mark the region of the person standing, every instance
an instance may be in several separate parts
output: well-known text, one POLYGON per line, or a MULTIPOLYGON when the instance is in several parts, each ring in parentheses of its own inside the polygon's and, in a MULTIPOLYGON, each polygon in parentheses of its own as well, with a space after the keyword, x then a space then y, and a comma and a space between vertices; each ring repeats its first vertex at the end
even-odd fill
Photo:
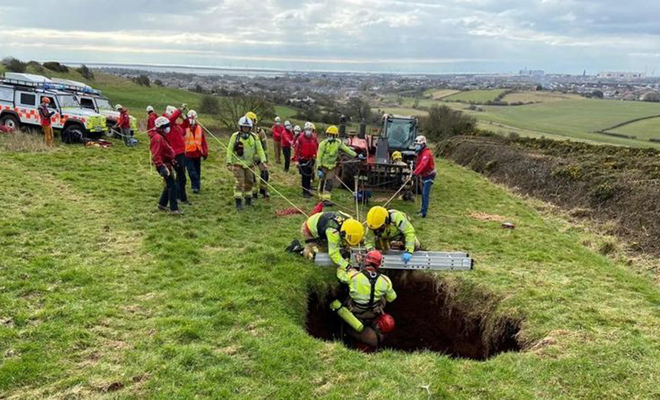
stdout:
POLYGON ((336 171, 340 158, 340 153, 344 153, 352 157, 364 158, 360 153, 359 157, 356 152, 337 138, 339 132, 337 127, 333 125, 327 128, 326 132, 327 138, 319 144, 317 156, 316 160, 317 164, 317 175, 320 181, 318 191, 320 197, 326 205, 331 205, 331 193, 333 189, 336 171))
POLYGON ((146 109, 148 115, 147 120, 147 130, 148 132, 154 129, 155 127, 155 121, 158 117, 158 116, 154 111, 154 109, 150 104, 146 109))
POLYGON ((168 106, 164 115, 170 123, 170 130, 165 136, 168 142, 174 151, 176 163, 174 164, 175 176, 177 187, 177 197, 179 201, 185 204, 190 204, 187 197, 186 189, 187 179, 186 181, 185 158, 184 130, 177 121, 182 116, 182 110, 187 109, 187 105, 183 104, 180 110, 172 106, 168 106))
POLYGON ((422 183, 422 205, 419 214, 422 218, 426 218, 430 202, 430 193, 437 173, 435 169, 435 163, 433 155, 430 148, 428 147, 426 137, 421 135, 415 139, 415 151, 417 154, 416 168, 413 172, 413 177, 421 177, 422 183))
POLYGON ((276 116, 274 120, 274 124, 272 127, 272 133, 274 145, 274 155, 276 163, 281 163, 281 138, 284 128, 281 124, 281 120, 279 116, 276 116))
POLYGON ((123 141, 126 146, 133 146, 133 140, 131 136, 130 122, 130 118, 128 113, 128 109, 119 104, 117 104, 115 108, 120 114, 118 119, 114 127, 119 130, 121 136, 123 141))
POLYGON ((291 158, 291 150, 293 145, 294 137, 292 125, 289 121, 285 121, 284 128, 285 128, 282 133, 280 142, 284 159, 284 171, 287 172, 289 171, 291 158))
POLYGON ((255 177, 254 166, 264 163, 262 161, 266 159, 261 143, 258 137, 252 133, 253 121, 245 115, 238 122, 239 131, 235 132, 231 137, 226 154, 226 159, 227 169, 234 174, 236 182, 234 192, 234 196, 236 207, 239 211, 243 209, 243 199, 246 206, 252 206, 252 187, 255 177))
POLYGON ((258 138, 261 143, 265 158, 262 158, 258 165, 259 169, 259 176, 254 178, 257 180, 253 186, 253 199, 258 199, 258 194, 261 193, 263 198, 268 198, 269 196, 266 183, 269 179, 269 175, 267 165, 268 160, 267 159, 268 155, 267 136, 265 131, 261 128, 257 126, 258 120, 256 113, 249 111, 246 115, 253 123, 253 128, 252 133, 258 138))
POLYGON ((148 132, 150 139, 150 149, 152 156, 152 162, 155 166, 160 176, 164 179, 165 187, 161 195, 158 205, 159 210, 167 211, 169 202, 169 210, 171 214, 178 215, 183 214, 178 208, 176 183, 173 176, 173 165, 175 162, 175 152, 164 137, 171 132, 170 121, 164 117, 159 117, 154 122, 154 130, 148 132))
POLYGON ((305 129, 304 133, 299 135, 295 142, 295 153, 296 161, 299 166, 299 171, 301 175, 302 185, 302 195, 304 198, 308 198, 312 197, 311 190, 311 184, 314 174, 316 159, 316 155, 318 148, 318 143, 316 138, 313 133, 312 129, 305 129))
POLYGON ((50 104, 50 99, 47 97, 41 97, 41 104, 38 110, 41 124, 44 135, 44 141, 47 146, 54 146, 53 134, 53 130, 51 124, 51 118, 56 112, 51 110, 48 105, 50 104))
POLYGON ((207 160, 208 154, 208 147, 205 134, 200 126, 197 122, 197 112, 191 109, 187 114, 188 118, 184 123, 185 131, 184 143, 185 141, 185 158, 186 166, 190 179, 193 193, 198 194, 201 188, 201 159, 207 160))

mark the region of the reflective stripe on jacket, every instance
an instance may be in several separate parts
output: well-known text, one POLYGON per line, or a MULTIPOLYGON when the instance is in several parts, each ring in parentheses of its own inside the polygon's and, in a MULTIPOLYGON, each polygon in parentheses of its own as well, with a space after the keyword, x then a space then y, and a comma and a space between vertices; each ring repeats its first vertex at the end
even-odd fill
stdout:
POLYGON ((255 134, 250 133, 247 139, 243 138, 240 132, 235 132, 231 137, 226 153, 226 163, 235 165, 244 166, 243 163, 250 167, 265 160, 265 155, 260 141, 255 134), (236 143, 240 142, 243 148, 243 155, 239 156, 235 151, 236 143))
POLYGON ((320 241, 327 241, 328 247, 328 254, 332 261, 340 268, 346 269, 350 263, 341 256, 342 241, 340 231, 341 224, 340 220, 344 220, 351 217, 341 212, 323 212, 312 215, 307 221, 307 226, 312 236, 320 241))
POLYGON ((187 157, 192 158, 197 158, 209 155, 208 154, 208 149, 204 133, 200 125, 196 123, 193 128, 187 127, 185 137, 184 139, 185 143, 185 152, 187 157))
POLYGON ((402 236, 405 238, 405 247, 406 251, 412 253, 415 249, 416 237, 415 230, 408 218, 404 213, 397 210, 389 210, 390 222, 385 227, 382 233, 378 234, 372 229, 367 229, 365 241, 365 246, 368 251, 376 247, 376 239, 379 238, 391 240, 396 239, 402 236))
POLYGON ((388 303, 393 301, 398 297, 393 288, 391 280, 385 275, 379 275, 376 280, 374 286, 374 292, 373 301, 370 306, 372 285, 370 280, 364 272, 353 269, 346 270, 338 267, 337 272, 337 276, 341 283, 349 285, 349 294, 354 303, 367 309, 376 306, 383 297, 388 303))
POLYGON ((340 140, 336 139, 332 141, 326 139, 320 143, 317 155, 317 164, 319 168, 324 167, 330 169, 334 169, 337 165, 339 157, 339 152, 341 151, 352 157, 356 157, 357 153, 350 148, 340 140))

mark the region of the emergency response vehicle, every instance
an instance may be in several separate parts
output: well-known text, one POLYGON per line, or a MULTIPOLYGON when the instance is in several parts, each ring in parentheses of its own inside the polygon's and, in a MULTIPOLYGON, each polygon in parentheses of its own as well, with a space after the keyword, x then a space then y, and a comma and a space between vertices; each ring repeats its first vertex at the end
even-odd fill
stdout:
POLYGON ((106 118, 95 111, 82 108, 74 95, 65 89, 64 85, 58 84, 47 78, 39 75, 14 73, 5 73, 0 80, 0 123, 11 129, 17 129, 21 127, 40 129, 41 123, 38 109, 44 96, 50 99, 48 107, 56 112, 51 118, 51 124, 54 129, 61 132, 62 141, 66 143, 80 142, 87 138, 98 137, 107 133, 106 118))
MULTIPOLYGON (((82 108, 90 109, 106 117, 108 129, 108 135, 113 137, 112 127, 117 123, 120 113, 115 110, 108 98, 104 97, 101 92, 81 82, 65 79, 53 78, 53 82, 63 84, 66 90, 74 93, 82 108)), ((138 120, 134 117, 129 115, 131 132, 134 136, 138 131, 138 120)))

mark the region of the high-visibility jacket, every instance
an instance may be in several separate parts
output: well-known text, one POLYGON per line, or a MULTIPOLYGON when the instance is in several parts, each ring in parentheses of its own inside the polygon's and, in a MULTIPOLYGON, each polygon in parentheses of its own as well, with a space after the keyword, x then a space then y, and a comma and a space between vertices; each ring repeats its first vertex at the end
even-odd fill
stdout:
POLYGON ((326 139, 320 143, 317 155, 317 167, 324 167, 330 169, 334 169, 337 165, 340 151, 345 153, 352 157, 356 157, 357 153, 350 148, 339 139, 335 139, 331 141, 326 139))
POLYGON ((235 132, 230 139, 226 154, 226 163, 236 165, 250 167, 261 162, 266 159, 261 143, 261 142, 255 134, 249 132, 247 139, 243 138, 241 132, 235 132), (238 155, 239 148, 242 148, 242 155, 238 155))
POLYGON ((337 276, 341 283, 349 285, 349 294, 355 306, 363 311, 371 311, 384 298, 388 303, 393 301, 398 297, 393 288, 392 282, 387 276, 377 273, 371 269, 367 269, 360 271, 352 268, 347 270, 342 268, 337 268, 337 276))
POLYGON ((415 251, 416 237, 415 230, 405 213, 395 210, 389 210, 389 215, 390 221, 385 226, 384 230, 381 232, 376 232, 371 229, 367 229, 365 240, 365 246, 368 251, 376 247, 376 239, 381 239, 392 240, 402 238, 405 240, 405 247, 406 251, 411 253, 415 251))
POLYGON ((208 148, 205 135, 200 125, 196 124, 191 128, 189 124, 184 138, 185 145, 185 149, 186 157, 193 158, 197 158, 204 157, 208 156, 208 148))
POLYGON ((313 238, 319 241, 327 241, 328 247, 328 253, 332 261, 340 268, 346 269, 349 265, 348 261, 342 257, 341 252, 342 244, 342 240, 340 232, 341 226, 345 220, 349 219, 350 215, 340 212, 322 212, 313 215, 307 219, 307 227, 313 238))

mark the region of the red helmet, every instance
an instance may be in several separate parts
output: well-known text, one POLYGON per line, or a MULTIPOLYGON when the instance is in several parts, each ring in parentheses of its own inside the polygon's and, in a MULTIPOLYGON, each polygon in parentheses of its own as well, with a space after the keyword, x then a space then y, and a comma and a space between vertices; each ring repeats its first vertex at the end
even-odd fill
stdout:
POLYGON ((389 314, 383 312, 376 320, 376 325, 382 334, 392 332, 395 328, 395 321, 393 317, 389 314))
POLYGON ((365 266, 370 267, 380 268, 383 258, 381 252, 377 250, 372 250, 367 253, 367 254, 365 258, 365 266))
POLYGON ((42 97, 42 99, 41 99, 43 103, 49 104, 50 103, 50 99, 47 97, 42 97))

